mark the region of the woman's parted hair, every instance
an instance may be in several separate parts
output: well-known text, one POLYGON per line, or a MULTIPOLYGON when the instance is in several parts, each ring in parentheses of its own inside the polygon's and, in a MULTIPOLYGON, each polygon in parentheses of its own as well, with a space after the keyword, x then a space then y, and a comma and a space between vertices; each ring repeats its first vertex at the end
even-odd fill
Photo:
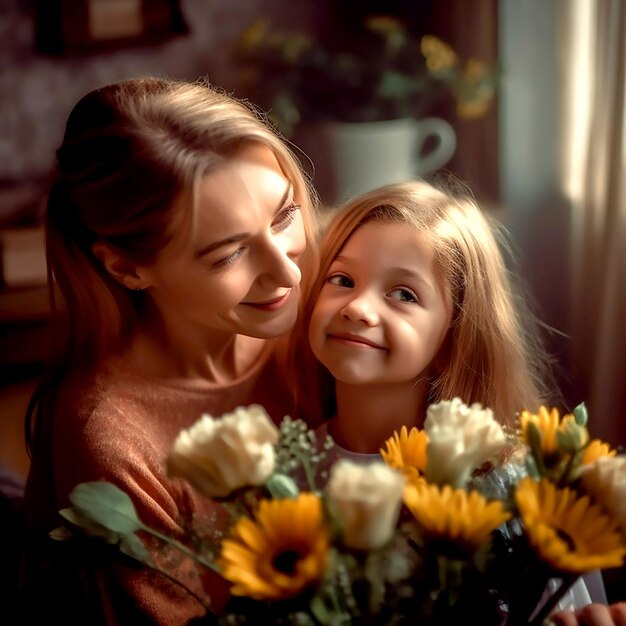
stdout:
MULTIPOLYGON (((319 273, 304 306, 299 349, 305 352, 307 361, 314 358, 310 349, 303 348, 315 302, 334 259, 358 226, 374 220, 397 221, 412 224, 432 247, 435 273, 452 305, 452 322, 439 354, 436 358, 428 403, 459 397, 467 404, 477 402, 492 409, 501 423, 511 423, 517 413, 523 409, 536 410, 545 402, 553 384, 549 358, 544 350, 535 319, 509 274, 502 248, 506 243, 503 229, 487 217, 466 191, 463 195, 419 181, 384 186, 348 201, 329 223, 321 243, 319 273)), ((325 370, 321 376, 323 411, 333 410, 332 384, 325 370)), ((313 380, 317 377, 309 372, 307 376, 313 380)))
POLYGON ((50 284, 56 283, 71 327, 69 358, 91 365, 120 346, 134 326, 142 293, 133 293, 113 279, 91 252, 96 241, 105 243, 134 264, 149 264, 174 235, 173 221, 183 212, 183 219, 192 219, 194 208, 194 199, 196 184, 200 177, 246 142, 259 142, 270 148, 293 186, 296 200, 302 207, 309 253, 303 260, 303 277, 314 271, 316 215, 316 197, 295 156, 257 110, 204 82, 193 83, 145 77, 115 83, 90 92, 77 103, 67 121, 63 143, 57 152, 58 176, 50 192, 45 223, 50 284))

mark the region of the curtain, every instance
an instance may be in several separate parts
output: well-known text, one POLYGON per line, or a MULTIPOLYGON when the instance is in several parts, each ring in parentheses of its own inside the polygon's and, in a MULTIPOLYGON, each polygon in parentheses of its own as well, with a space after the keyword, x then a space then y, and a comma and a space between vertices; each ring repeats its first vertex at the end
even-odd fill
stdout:
POLYGON ((571 208, 571 293, 570 308, 572 367, 578 390, 589 409, 591 433, 614 444, 626 445, 626 147, 625 126, 626 30, 626 3, 622 0, 560 0, 558 7, 559 84, 560 156, 559 184, 571 208))

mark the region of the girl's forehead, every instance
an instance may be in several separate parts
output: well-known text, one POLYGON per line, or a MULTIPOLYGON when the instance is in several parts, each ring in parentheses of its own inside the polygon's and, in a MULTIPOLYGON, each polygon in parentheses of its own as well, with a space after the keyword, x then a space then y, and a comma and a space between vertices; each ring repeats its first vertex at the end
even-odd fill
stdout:
POLYGON ((340 261, 353 262, 374 263, 388 265, 418 265, 431 267, 433 259, 433 247, 428 237, 411 223, 385 220, 367 221, 357 227, 345 241, 335 258, 340 261))
MULTIPOLYGON (((433 240, 422 229, 412 222, 388 219, 367 220, 355 227, 345 238, 341 249, 348 247, 359 248, 359 242, 367 242, 368 244, 387 245, 393 246, 402 243, 410 247, 414 245, 415 249, 422 254, 427 251, 431 254, 434 250, 433 240)), ((374 247, 368 252, 375 252, 374 247)))

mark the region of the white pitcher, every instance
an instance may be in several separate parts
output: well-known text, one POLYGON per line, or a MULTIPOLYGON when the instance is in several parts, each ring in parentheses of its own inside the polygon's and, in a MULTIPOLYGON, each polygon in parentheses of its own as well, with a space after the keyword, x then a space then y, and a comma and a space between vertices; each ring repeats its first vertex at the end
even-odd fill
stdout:
POLYGON ((325 203, 340 203, 355 195, 389 183, 424 177, 446 164, 454 154, 456 147, 456 134, 450 124, 441 118, 430 117, 417 120, 408 118, 386 121, 362 123, 330 123, 319 126, 315 137, 316 149, 309 152, 319 176, 313 179, 325 203))

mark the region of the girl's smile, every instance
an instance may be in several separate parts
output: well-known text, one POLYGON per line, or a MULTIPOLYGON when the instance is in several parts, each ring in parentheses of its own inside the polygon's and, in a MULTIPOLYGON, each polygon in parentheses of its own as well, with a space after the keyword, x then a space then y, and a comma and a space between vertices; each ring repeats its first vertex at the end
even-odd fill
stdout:
POLYGON ((360 335, 347 332, 335 331, 327 333, 327 339, 331 341, 335 341, 348 347, 361 348, 371 348, 381 350, 386 350, 385 347, 360 335))

